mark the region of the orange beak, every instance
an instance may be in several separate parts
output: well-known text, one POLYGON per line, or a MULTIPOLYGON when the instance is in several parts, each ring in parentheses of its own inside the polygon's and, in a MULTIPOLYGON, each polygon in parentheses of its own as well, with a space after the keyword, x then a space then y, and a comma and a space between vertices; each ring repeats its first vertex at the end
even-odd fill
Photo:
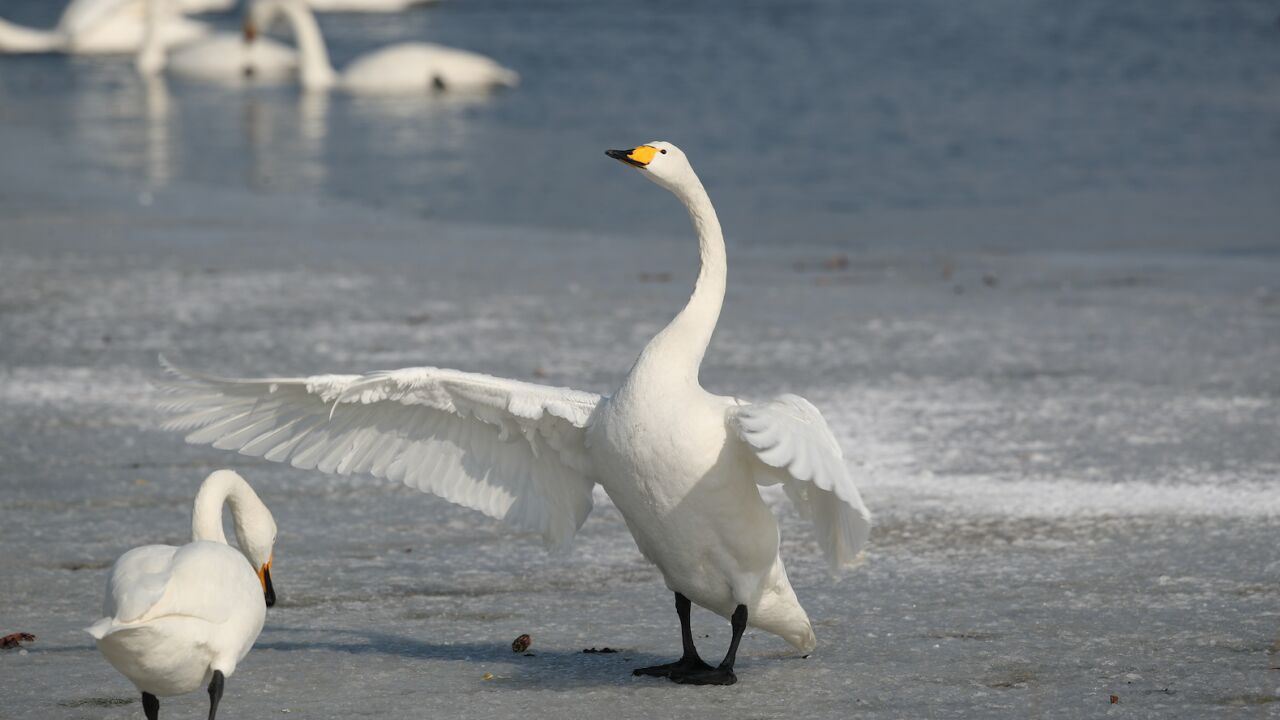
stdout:
POLYGON ((606 155, 625 163, 639 168, 643 168, 647 166, 659 152, 656 148, 646 145, 642 145, 630 150, 607 150, 606 155))
POLYGON ((257 571, 257 575, 263 587, 265 603, 267 607, 272 607, 276 601, 276 597, 270 573, 272 559, 270 559, 257 571))

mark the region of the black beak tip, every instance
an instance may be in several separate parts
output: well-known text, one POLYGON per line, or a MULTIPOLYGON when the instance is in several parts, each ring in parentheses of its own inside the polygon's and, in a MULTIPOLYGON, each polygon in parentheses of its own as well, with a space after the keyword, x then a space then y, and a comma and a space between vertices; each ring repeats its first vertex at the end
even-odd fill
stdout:
POLYGON ((630 156, 634 150, 621 150, 611 149, 606 151, 606 155, 629 165, 640 168, 644 168, 645 164, 633 160, 630 156))
POLYGON ((265 571, 264 574, 265 588, 264 593, 265 603, 268 608, 273 607, 276 602, 276 595, 269 571, 265 571))

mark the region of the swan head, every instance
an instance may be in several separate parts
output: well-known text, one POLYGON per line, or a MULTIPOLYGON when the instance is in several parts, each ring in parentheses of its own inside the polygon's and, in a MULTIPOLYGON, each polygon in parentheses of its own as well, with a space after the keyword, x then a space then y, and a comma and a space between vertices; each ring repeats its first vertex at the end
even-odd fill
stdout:
POLYGON ((247 45, 253 42, 264 32, 270 32, 277 21, 282 20, 287 21, 304 9, 301 0, 252 0, 248 3, 247 10, 243 16, 241 27, 242 36, 247 45))
POLYGON ((267 607, 275 605, 276 597, 270 573, 273 559, 273 550, 277 535, 277 527, 271 514, 264 504, 249 504, 244 512, 232 514, 238 543, 242 552, 253 567, 262 586, 267 607))
POLYGON ((665 141, 652 141, 628 150, 606 150, 607 155, 639 170, 642 175, 670 191, 676 192, 692 183, 698 183, 697 177, 684 153, 677 146, 665 141))
POLYGON ((816 636, 809 621, 806 618, 804 626, 793 628, 781 637, 802 653, 807 654, 812 652, 816 647, 816 636))
POLYGON ((253 42, 263 30, 269 31, 271 23, 275 19, 277 11, 276 4, 261 1, 250 1, 242 18, 241 30, 242 36, 246 43, 253 42))
POLYGON ((210 474, 202 484, 195 501, 193 511, 193 539, 226 542, 222 527, 222 511, 224 502, 229 503, 238 547, 250 563, 262 585, 267 607, 274 606, 276 597, 270 573, 277 534, 277 527, 269 510, 242 476, 232 470, 219 470, 210 474))

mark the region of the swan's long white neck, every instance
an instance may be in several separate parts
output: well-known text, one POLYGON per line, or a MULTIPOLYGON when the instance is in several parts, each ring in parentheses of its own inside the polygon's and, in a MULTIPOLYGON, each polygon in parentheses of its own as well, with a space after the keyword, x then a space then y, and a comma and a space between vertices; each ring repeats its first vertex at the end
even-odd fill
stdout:
POLYGON ((650 371, 660 372, 670 380, 697 385, 699 369, 718 320, 723 303, 727 280, 727 257, 721 226, 708 194, 698 178, 691 173, 688 181, 671 189, 686 207, 698 238, 701 268, 692 294, 685 307, 646 347, 637 361, 633 374, 646 374, 650 371))
POLYGON ((278 16, 283 16, 290 25, 298 48, 300 68, 300 83, 307 89, 329 89, 337 83, 337 75, 330 61, 324 39, 314 15, 311 10, 296 0, 259 0, 259 4, 263 6, 263 23, 264 29, 278 16))
POLYGON ((269 513, 252 488, 237 474, 226 470, 213 473, 202 484, 194 502, 192 522, 193 541, 209 541, 227 544, 222 521, 222 512, 224 504, 230 505, 234 528, 239 547, 243 550, 248 547, 245 529, 246 516, 252 512, 269 513))
POLYGON ((161 24, 164 10, 162 6, 163 0, 147 0, 143 42, 140 46, 135 61, 136 67, 141 74, 148 76, 159 74, 164 68, 166 63, 166 56, 161 34, 161 24))

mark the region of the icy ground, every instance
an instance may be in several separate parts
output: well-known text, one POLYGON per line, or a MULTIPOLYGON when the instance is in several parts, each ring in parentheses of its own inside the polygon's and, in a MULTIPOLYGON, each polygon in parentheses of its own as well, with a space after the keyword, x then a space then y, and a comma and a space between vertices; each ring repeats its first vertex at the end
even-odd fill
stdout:
MULTIPOLYGON (((675 657, 679 635, 670 597, 603 496, 568 556, 556 557, 478 514, 382 481, 328 477, 195 446, 157 428, 156 355, 224 374, 348 371, 432 364, 607 391, 687 295, 695 250, 687 237, 590 236, 430 223, 368 210, 182 188, 145 198, 108 186, 60 198, 31 174, 0 176, 0 632, 35 632, 27 652, 0 651, 0 718, 141 718, 135 690, 105 663, 81 629, 97 617, 106 570, 117 555, 138 543, 185 541, 193 490, 211 468, 234 466, 256 486, 281 526, 273 573, 280 598, 257 645, 228 683, 221 716, 329 718, 1024 717, 1259 717, 1280 709, 1277 631, 1280 507, 1280 266, 1275 257, 1107 252, 996 254, 973 248, 941 253, 882 248, 848 253, 846 267, 830 248, 732 248, 728 305, 702 377, 710 389, 761 398, 786 389, 812 398, 840 437, 877 520, 867 563, 836 582, 828 577, 806 526, 780 502, 787 567, 819 634, 819 650, 800 660, 779 639, 751 630, 743 643, 737 687, 695 688, 630 676, 630 668, 675 657), (511 653, 512 639, 532 634, 531 657, 511 653)), ((717 659, 727 645, 728 623, 699 610, 693 620, 705 657, 717 659)), ((163 701, 162 717, 204 718, 206 698, 200 693, 163 701)), ((679 212, 660 191, 620 184, 619 197, 679 212)))

